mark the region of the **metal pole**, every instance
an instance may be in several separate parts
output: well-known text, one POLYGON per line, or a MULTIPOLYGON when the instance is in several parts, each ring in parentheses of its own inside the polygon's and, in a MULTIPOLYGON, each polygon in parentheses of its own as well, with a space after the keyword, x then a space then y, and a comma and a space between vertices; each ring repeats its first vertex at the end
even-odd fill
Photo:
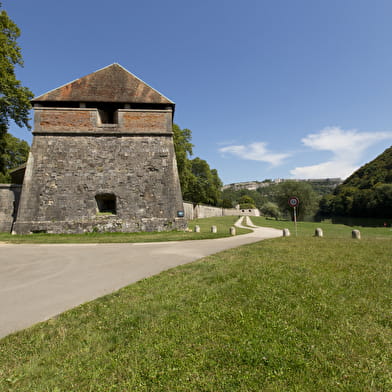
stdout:
POLYGON ((294 214, 295 230, 295 234, 297 238, 297 226, 296 211, 296 207, 294 207, 294 214))

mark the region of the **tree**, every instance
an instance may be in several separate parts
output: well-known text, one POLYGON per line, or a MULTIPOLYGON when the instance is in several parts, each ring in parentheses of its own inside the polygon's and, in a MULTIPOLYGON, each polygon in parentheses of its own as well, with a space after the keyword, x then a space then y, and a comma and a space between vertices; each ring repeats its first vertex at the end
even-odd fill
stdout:
POLYGON ((193 152, 193 145, 191 142, 191 130, 187 129, 182 129, 177 125, 173 123, 173 138, 178 170, 181 187, 183 194, 188 192, 189 183, 191 180, 192 174, 190 161, 189 156, 191 156, 193 152))
POLYGON ((354 196, 358 191, 357 187, 349 186, 344 186, 342 185, 336 188, 336 194, 332 202, 332 210, 334 216, 349 216, 352 214, 352 210, 354 201, 354 196))
POLYGON ((314 215, 316 211, 319 197, 317 195, 314 191, 311 185, 305 182, 299 181, 284 181, 284 182, 277 184, 275 188, 276 192, 276 200, 281 210, 287 212, 292 218, 293 214, 293 208, 288 205, 288 201, 290 197, 297 197, 300 202, 297 208, 297 216, 299 220, 303 220, 305 217, 314 215))
MULTIPOLYGON (((32 92, 27 88, 22 86, 20 81, 16 79, 15 72, 15 65, 23 66, 21 50, 16 41, 20 35, 20 31, 16 24, 10 19, 6 11, 1 10, 0 15, 0 112, 0 173, 6 176, 6 156, 5 158, 6 143, 5 139, 9 126, 10 120, 13 120, 17 125, 21 127, 25 126, 30 129, 29 120, 29 111, 31 107, 30 100, 33 96, 32 92)), ((2 7, 0 2, 0 8, 2 7)))
POLYGON ((319 212, 321 217, 330 216, 332 217, 345 216, 351 217, 388 218, 392 217, 392 147, 390 147, 372 161, 364 165, 355 172, 333 191, 333 195, 326 195, 320 202, 320 208, 319 212))
POLYGON ((332 208, 334 197, 333 195, 329 194, 327 194, 322 197, 319 202, 319 209, 318 214, 320 218, 330 218, 332 215, 332 208))
POLYGON ((255 202, 252 197, 251 197, 247 195, 242 195, 238 201, 239 205, 240 203, 240 208, 245 209, 251 208, 251 209, 255 208, 255 202))
POLYGON ((373 201, 369 203, 369 207, 373 209, 373 216, 380 217, 384 217, 382 218, 388 217, 388 218, 392 217, 392 184, 379 184, 374 187, 374 192, 373 201))
POLYGON ((220 190, 222 183, 215 169, 211 170, 209 164, 204 160, 197 157, 190 161, 192 174, 189 178, 189 182, 188 189, 182 194, 185 200, 195 203, 203 203, 215 206, 219 204, 221 194, 220 190))
POLYGON ((222 191, 222 198, 230 201, 233 206, 239 203, 241 198, 246 195, 253 199, 253 203, 256 207, 260 209, 262 205, 272 198, 258 192, 260 188, 256 190, 241 189, 237 190, 233 187, 229 187, 222 191))
POLYGON ((267 202, 262 206, 260 210, 262 214, 268 217, 272 217, 276 219, 278 219, 281 217, 281 213, 279 207, 276 203, 271 202, 267 202))
POLYGON ((233 202, 232 204, 231 200, 227 199, 223 199, 221 203, 221 207, 224 208, 230 209, 233 208, 233 202))
POLYGON ((19 139, 7 133, 4 138, 4 152, 3 157, 5 168, 4 173, 0 173, 0 183, 6 183, 10 181, 9 171, 21 165, 27 161, 29 150, 29 146, 27 142, 19 139))
POLYGON ((191 142, 191 130, 187 129, 182 129, 174 123, 173 128, 173 138, 179 176, 183 198, 187 201, 195 203, 202 203, 214 205, 220 204, 222 182, 219 177, 218 173, 216 169, 211 169, 206 161, 197 157, 192 160, 189 159, 193 151, 193 145, 191 142))

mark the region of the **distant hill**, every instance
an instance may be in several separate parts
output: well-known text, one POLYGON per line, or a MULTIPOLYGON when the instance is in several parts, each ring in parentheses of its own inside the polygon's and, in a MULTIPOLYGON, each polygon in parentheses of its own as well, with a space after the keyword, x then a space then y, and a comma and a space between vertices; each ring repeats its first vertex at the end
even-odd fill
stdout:
POLYGON ((359 189, 370 189, 375 185, 379 183, 390 184, 392 183, 392 145, 376 158, 363 166, 355 172, 343 182, 342 186, 348 186, 355 187, 359 189))
POLYGON ((392 218, 392 147, 390 147, 372 161, 366 164, 356 171, 334 190, 333 194, 323 196, 321 200, 319 213, 321 217, 335 216, 352 217, 381 218, 383 219, 392 218))

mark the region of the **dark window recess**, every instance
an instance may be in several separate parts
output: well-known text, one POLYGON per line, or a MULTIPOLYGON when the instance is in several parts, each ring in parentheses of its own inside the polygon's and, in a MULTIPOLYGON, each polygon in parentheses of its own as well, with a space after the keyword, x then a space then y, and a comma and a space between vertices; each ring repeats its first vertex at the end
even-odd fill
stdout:
POLYGON ((118 122, 117 110, 120 108, 118 105, 109 103, 105 104, 106 103, 98 103, 94 104, 87 104, 87 107, 92 107, 98 109, 98 112, 99 118, 102 124, 117 124, 118 122))
POLYGON ((101 124, 117 124, 118 122, 118 109, 119 109, 123 108, 123 104, 113 103, 93 103, 89 102, 91 103, 86 103, 86 107, 89 108, 96 108, 98 111, 98 113, 101 124))
POLYGON ((97 204, 98 212, 103 213, 116 214, 116 196, 113 194, 99 194, 95 196, 95 197, 97 204))
POLYGON ((99 109, 98 111, 101 123, 104 124, 115 124, 118 122, 116 121, 115 120, 115 112, 110 110, 103 110, 99 109))

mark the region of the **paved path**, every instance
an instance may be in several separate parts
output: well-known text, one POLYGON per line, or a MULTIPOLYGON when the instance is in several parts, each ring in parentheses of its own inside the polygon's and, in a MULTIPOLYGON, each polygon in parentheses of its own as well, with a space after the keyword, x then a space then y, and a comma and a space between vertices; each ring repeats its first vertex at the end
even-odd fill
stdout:
POLYGON ((211 240, 122 244, 61 244, 39 245, 25 244, 21 245, 7 244, 0 244, 0 338, 8 334, 52 317, 66 310, 114 291, 139 280, 176 266, 188 263, 223 250, 269 238, 281 236, 281 231, 267 228, 254 228, 252 233, 234 237, 211 240))

